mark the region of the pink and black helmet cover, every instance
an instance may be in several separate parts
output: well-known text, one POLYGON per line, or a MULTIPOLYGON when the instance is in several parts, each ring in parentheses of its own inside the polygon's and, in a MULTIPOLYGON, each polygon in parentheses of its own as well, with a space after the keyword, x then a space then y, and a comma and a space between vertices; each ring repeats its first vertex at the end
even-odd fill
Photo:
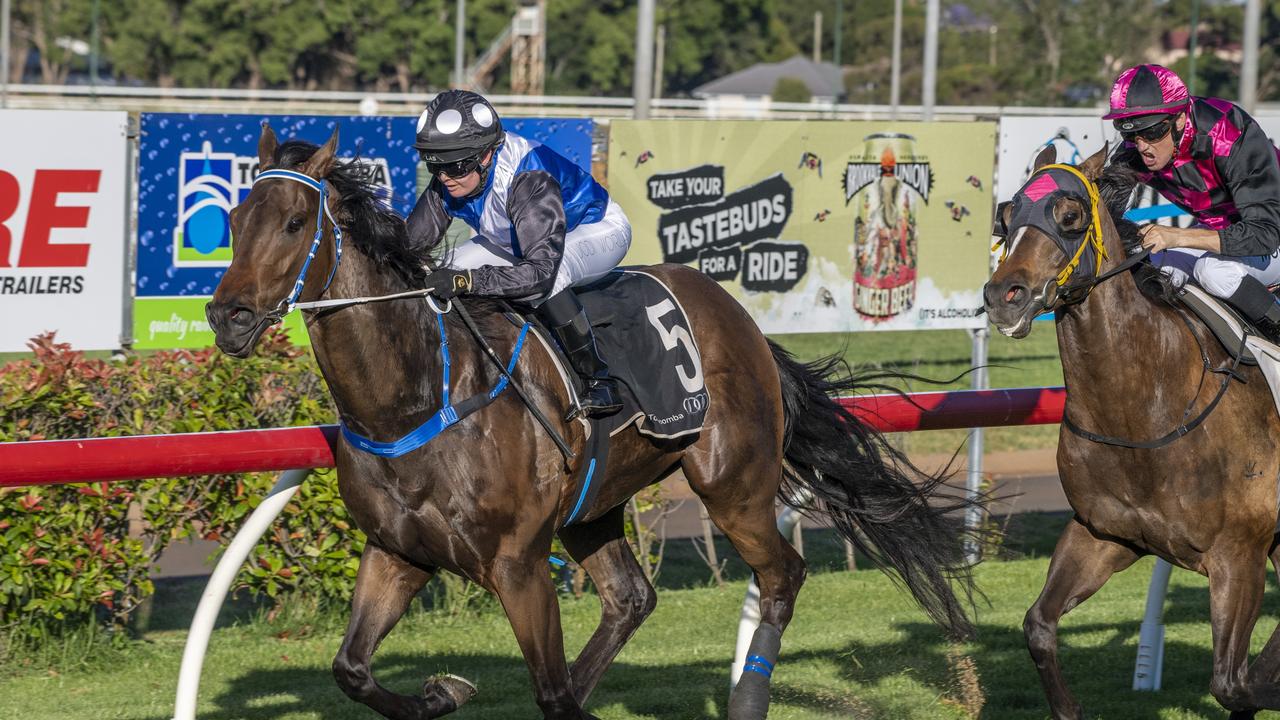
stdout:
POLYGON ((1149 127, 1186 108, 1190 99, 1187 89, 1176 73, 1160 65, 1145 64, 1128 69, 1117 78, 1110 95, 1110 111, 1102 119, 1113 120, 1117 129, 1123 132, 1135 132, 1149 127))

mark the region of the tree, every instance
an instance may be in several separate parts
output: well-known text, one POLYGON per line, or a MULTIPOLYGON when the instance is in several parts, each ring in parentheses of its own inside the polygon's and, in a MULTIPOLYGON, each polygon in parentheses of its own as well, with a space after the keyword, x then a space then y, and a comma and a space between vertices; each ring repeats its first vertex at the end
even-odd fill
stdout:
MULTIPOLYGON (((41 82, 47 84, 63 84, 74 66, 85 67, 87 63, 76 50, 88 45, 91 39, 91 0, 17 0, 12 7, 14 29, 19 37, 19 43, 36 49, 39 55, 41 82)), ((25 55, 20 59, 25 62, 25 55)))
POLYGON ((781 103, 807 103, 811 101, 812 95, 808 87, 803 80, 791 77, 779 77, 772 91, 772 100, 781 103))

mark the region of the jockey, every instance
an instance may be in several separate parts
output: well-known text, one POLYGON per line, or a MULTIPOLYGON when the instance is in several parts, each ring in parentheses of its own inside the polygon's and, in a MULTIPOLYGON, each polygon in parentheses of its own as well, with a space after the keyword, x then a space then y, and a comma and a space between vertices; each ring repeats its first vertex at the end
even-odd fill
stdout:
POLYGON ((621 410, 616 385, 596 347, 593 330, 572 287, 598 280, 619 265, 631 243, 631 226, 622 209, 587 172, 541 143, 504 131, 496 111, 486 99, 472 91, 452 90, 436 95, 418 119, 415 146, 433 178, 407 220, 410 238, 430 246, 441 240, 453 217, 463 220, 476 235, 454 247, 443 268, 430 273, 425 286, 444 299, 463 293, 506 299, 533 307, 538 317, 553 332, 586 388, 578 403, 588 416, 605 416, 621 410))
POLYGON ((1184 229, 1153 224, 1142 227, 1141 244, 1153 251, 1152 261, 1180 284, 1192 275, 1206 291, 1229 302, 1270 337, 1280 336, 1280 305, 1266 287, 1280 282, 1280 163, 1277 150, 1251 116, 1225 99, 1191 97, 1178 75, 1160 65, 1139 65, 1123 72, 1112 87, 1109 113, 1102 119, 1111 119, 1124 141, 1111 161, 1135 169, 1140 180, 1195 217, 1196 227, 1184 229))

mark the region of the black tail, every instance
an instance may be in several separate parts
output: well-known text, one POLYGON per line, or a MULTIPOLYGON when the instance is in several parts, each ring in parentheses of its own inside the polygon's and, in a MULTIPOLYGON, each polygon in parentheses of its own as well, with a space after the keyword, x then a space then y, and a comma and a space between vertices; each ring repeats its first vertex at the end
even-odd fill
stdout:
POLYGON ((955 637, 968 637, 974 631, 965 609, 971 607, 975 590, 970 569, 963 556, 965 534, 961 511, 985 505, 985 497, 974 501, 947 492, 943 483, 947 470, 934 477, 916 468, 876 430, 864 423, 832 398, 837 395, 884 388, 883 381, 900 376, 892 371, 879 370, 852 374, 837 355, 805 364, 771 341, 770 345, 780 373, 785 411, 784 476, 780 494, 789 505, 822 511, 831 516, 838 531, 884 571, 893 570, 930 617, 955 637), (957 597, 953 582, 964 591, 964 603, 957 597), (813 495, 814 501, 803 501, 804 490, 813 495))

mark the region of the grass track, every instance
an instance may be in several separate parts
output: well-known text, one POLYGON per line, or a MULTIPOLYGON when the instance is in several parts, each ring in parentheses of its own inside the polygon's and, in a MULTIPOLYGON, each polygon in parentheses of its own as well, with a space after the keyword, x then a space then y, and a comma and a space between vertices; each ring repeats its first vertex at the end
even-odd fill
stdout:
MULTIPOLYGON (((879 572, 819 573, 811 575, 784 643, 771 718, 786 720, 841 718, 942 719, 968 717, 956 701, 958 682, 946 659, 946 644, 915 608, 879 572)), ((1148 559, 1121 575, 1064 620, 1062 658, 1069 679, 1091 718, 1183 720, 1226 717, 1209 695, 1210 647, 1207 586, 1203 578, 1181 571, 1174 573, 1169 605, 1164 690, 1154 695, 1129 691, 1138 625, 1152 562, 1148 559)), ((626 648, 591 700, 590 709, 604 719, 722 718, 727 696, 727 675, 744 583, 738 580, 725 587, 662 591, 657 611, 626 648)), ((199 716, 204 720, 335 720, 372 717, 366 709, 348 701, 333 684, 327 668, 340 639, 340 626, 324 619, 311 627, 256 621, 218 629, 206 661, 199 716)), ((0 717, 27 720, 98 718, 164 720, 170 717, 177 669, 185 634, 174 617, 159 617, 143 641, 92 667, 52 674, 29 669, 0 677, 0 717)), ((378 677, 395 691, 414 692, 425 674, 449 670, 478 683, 481 693, 457 718, 538 718, 522 660, 503 616, 493 610, 456 618, 414 611, 388 638, 374 661, 378 677)), ((1043 559, 983 563, 976 575, 993 604, 979 610, 980 639, 963 648, 974 660, 986 701, 981 718, 1039 720, 1047 715, 1037 678, 1024 648, 1020 626, 1023 613, 1038 592, 1048 563, 1043 559)), ((591 632, 599 610, 596 599, 562 601, 567 647, 576 652, 591 632)), ((1256 654, 1275 622, 1280 603, 1273 583, 1252 647, 1256 654)))

